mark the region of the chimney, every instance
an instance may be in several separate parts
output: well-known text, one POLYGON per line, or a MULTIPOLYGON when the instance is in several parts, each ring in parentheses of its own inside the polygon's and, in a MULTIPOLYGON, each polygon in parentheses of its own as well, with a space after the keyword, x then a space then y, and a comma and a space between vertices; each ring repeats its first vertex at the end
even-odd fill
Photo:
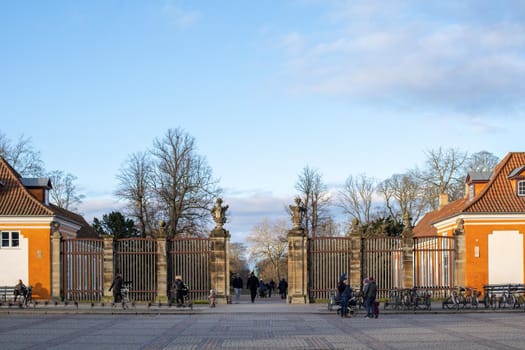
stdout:
POLYGON ((443 193, 439 195, 439 209, 441 209, 448 204, 448 194, 443 194, 443 193))

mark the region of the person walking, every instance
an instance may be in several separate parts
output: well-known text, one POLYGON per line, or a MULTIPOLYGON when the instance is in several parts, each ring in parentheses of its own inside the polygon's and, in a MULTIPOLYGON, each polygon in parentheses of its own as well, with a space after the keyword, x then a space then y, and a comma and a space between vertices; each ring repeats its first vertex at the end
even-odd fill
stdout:
POLYGON ((237 274, 233 280, 233 286, 235 298, 235 303, 237 303, 237 305, 240 301, 241 289, 242 291, 243 285, 243 281, 241 277, 237 274))
POLYGON ((283 277, 279 282, 278 288, 281 299, 286 299, 288 283, 287 282, 283 277))
POLYGON ((249 289, 250 290, 251 302, 254 303, 255 298, 257 294, 257 292, 259 285, 259 281, 258 279, 252 271, 247 281, 247 289, 249 289))
POLYGON ((363 290, 363 296, 365 301, 365 305, 367 312, 367 318, 374 318, 374 314, 375 314, 374 310, 377 291, 377 286, 375 281, 373 277, 371 275, 368 279, 368 283, 365 286, 363 290))
POLYGON ((351 290, 348 279, 344 279, 343 284, 343 290, 341 294, 341 317, 346 317, 346 318, 350 317, 348 313, 348 303, 351 296, 352 291, 351 290))
POLYGON ((272 293, 275 288, 275 284, 276 285, 273 279, 271 279, 268 286, 268 297, 270 298, 272 297, 272 293))
POLYGON ((122 293, 121 293, 123 281, 122 274, 118 272, 117 272, 113 281, 109 289, 109 291, 113 291, 114 303, 118 303, 122 301, 122 293))

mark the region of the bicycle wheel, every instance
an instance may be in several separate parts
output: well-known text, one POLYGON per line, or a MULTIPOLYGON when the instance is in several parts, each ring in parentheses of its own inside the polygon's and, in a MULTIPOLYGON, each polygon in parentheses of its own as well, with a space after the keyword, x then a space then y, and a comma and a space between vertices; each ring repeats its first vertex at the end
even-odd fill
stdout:
POLYGON ((443 301, 442 306, 443 309, 452 309, 456 308, 456 304, 453 299, 453 297, 449 296, 443 301))

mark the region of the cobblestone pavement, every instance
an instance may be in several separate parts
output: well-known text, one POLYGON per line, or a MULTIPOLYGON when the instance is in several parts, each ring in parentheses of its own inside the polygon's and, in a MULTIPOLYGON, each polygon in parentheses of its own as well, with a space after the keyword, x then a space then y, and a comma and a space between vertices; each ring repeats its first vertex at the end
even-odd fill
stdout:
POLYGON ((0 313, 0 349, 7 349, 186 349, 421 349, 525 349, 524 323, 525 312, 415 313, 382 313, 378 319, 365 319, 362 314, 349 318, 338 317, 335 313, 322 311, 318 305, 286 305, 273 301, 227 305, 219 305, 216 309, 195 308, 195 312, 169 313, 154 312, 108 313, 62 312, 58 309, 41 310, 25 310, 18 312, 0 313))

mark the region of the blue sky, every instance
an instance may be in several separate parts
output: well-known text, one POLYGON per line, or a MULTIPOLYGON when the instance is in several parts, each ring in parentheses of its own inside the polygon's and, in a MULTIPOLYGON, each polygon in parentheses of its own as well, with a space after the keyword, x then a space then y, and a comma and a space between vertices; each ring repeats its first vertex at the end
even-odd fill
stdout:
POLYGON ((189 1, 161 0, 141 1, 94 0, 88 1, 0 1, 0 131, 13 140, 25 134, 42 154, 47 170, 59 169, 78 176, 77 185, 86 198, 80 209, 88 220, 119 207, 113 195, 116 185, 115 175, 130 154, 149 149, 154 139, 163 136, 168 128, 180 127, 195 137, 200 154, 205 156, 225 191, 224 201, 231 206, 228 227, 237 241, 265 217, 284 216, 284 206, 293 203, 296 179, 306 165, 320 170, 326 183, 334 187, 343 183, 348 176, 364 173, 380 180, 422 164, 425 150, 454 147, 470 153, 486 150, 502 158, 508 151, 523 151, 525 76, 525 2, 508 0, 496 1, 332 1, 328 0, 252 1, 189 1))

